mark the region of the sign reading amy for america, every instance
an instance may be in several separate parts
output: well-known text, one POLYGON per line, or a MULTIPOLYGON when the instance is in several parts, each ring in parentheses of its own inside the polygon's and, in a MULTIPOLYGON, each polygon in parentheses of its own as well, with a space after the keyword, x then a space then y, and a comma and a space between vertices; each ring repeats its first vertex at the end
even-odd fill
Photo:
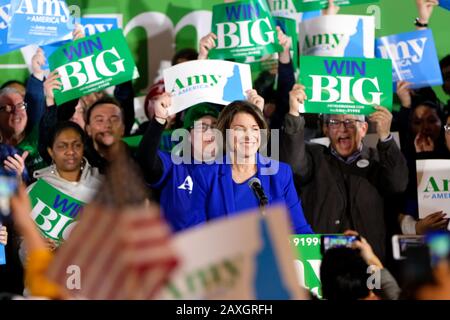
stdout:
POLYGON ((32 44, 43 45, 60 41, 70 39, 74 26, 69 9, 65 1, 49 0, 11 0, 11 18, 8 35, 8 43, 13 44, 23 44, 27 45, 32 44))

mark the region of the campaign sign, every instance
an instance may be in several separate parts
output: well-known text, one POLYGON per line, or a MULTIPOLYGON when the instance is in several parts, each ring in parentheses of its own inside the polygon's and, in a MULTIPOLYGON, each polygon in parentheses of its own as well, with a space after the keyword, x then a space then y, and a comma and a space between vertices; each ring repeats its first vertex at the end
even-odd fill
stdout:
POLYGON ((450 10, 450 0, 439 0, 439 6, 448 10, 450 10))
POLYGON ((243 58, 251 56, 258 57, 282 51, 282 47, 278 43, 275 24, 271 15, 270 10, 265 0, 248 0, 215 5, 213 8, 212 31, 217 35, 217 47, 209 51, 209 58, 214 59, 234 59, 243 58))
POLYGON ((446 218, 450 218, 450 179, 449 175, 450 169, 450 160, 429 159, 429 160, 416 160, 418 194, 419 216, 422 219, 435 212, 442 211, 447 214, 446 218))
MULTIPOLYGON (((295 0, 294 3, 296 7, 297 11, 302 12, 306 11, 319 10, 324 9, 328 7, 328 0, 295 0)), ((347 6, 379 2, 379 0, 334 0, 334 4, 338 6, 347 6)))
POLYGON ((302 12, 298 12, 294 4, 294 0, 268 0, 270 10, 273 17, 283 17, 293 19, 298 23, 321 15, 321 10, 314 11, 302 12))
POLYGON ((391 59, 393 67, 393 82, 404 80, 412 83, 410 88, 414 89, 431 86, 442 85, 443 81, 432 33, 431 29, 426 29, 383 37, 376 39, 376 56, 385 59, 391 59))
POLYGON ((164 83, 166 91, 171 93, 172 97, 172 104, 169 110, 169 114, 174 114, 179 112, 194 105, 205 102, 226 105, 236 100, 246 100, 246 91, 252 89, 252 79, 249 65, 220 60, 195 60, 176 65, 168 69, 164 70, 164 83))
POLYGON ((305 91, 308 98, 300 108, 300 112, 313 113, 341 114, 369 115, 374 112, 373 106, 382 106, 392 110, 392 65, 390 60, 380 59, 344 58, 302 56, 300 59, 300 83, 306 87, 305 91))
POLYGON ((295 258, 294 263, 296 269, 299 276, 301 286, 309 290, 318 298, 322 298, 320 274, 320 268, 322 260, 321 247, 321 234, 316 234, 314 235, 292 235, 290 238, 291 245, 294 249, 295 258))
POLYGON ((179 257, 180 265, 174 272, 165 286, 160 292, 156 299, 199 300, 209 299, 226 300, 269 300, 308 299, 307 291, 299 285, 293 262, 294 258, 294 253, 288 242, 291 229, 288 216, 285 208, 269 207, 264 217, 257 211, 230 216, 226 219, 219 219, 208 223, 199 228, 193 228, 176 234, 173 240, 173 246, 179 257))
POLYGON ((8 33, 8 43, 13 44, 20 44, 24 45, 35 44, 42 45, 57 42, 64 40, 70 39, 74 26, 69 9, 65 1, 57 0, 11 0, 11 18, 8 33))
POLYGON ((98 17, 92 16, 87 17, 83 17, 80 19, 80 23, 84 30, 85 35, 88 36, 112 30, 119 29, 119 23, 117 17, 104 17, 100 16, 98 17))
POLYGON ((0 244, 0 265, 5 265, 6 263, 5 246, 2 244, 0 244))
MULTIPOLYGON (((109 17, 90 17, 86 18, 80 18, 80 24, 84 30, 85 36, 90 36, 95 34, 104 32, 116 29, 118 29, 118 22, 117 18, 109 17)), ((42 46, 42 48, 46 57, 50 57, 57 49, 67 44, 73 40, 60 41, 62 42, 53 43, 48 45, 42 46)), ((42 66, 42 70, 46 70, 50 68, 47 62, 46 64, 42 66)))
POLYGON ((135 63, 125 38, 121 29, 118 29, 93 35, 67 44, 55 51, 48 59, 51 71, 57 70, 61 78, 62 89, 54 91, 56 104, 59 105, 63 103, 91 93, 100 91, 113 86, 139 77, 135 63))
POLYGON ((11 16, 10 15, 11 7, 10 0, 0 0, 0 55, 19 49, 25 45, 17 44, 9 44, 7 41, 8 32, 9 28, 9 24, 11 16))
POLYGON ((334 57, 355 57, 374 58, 375 29, 375 20, 374 16, 340 15, 327 15, 304 21, 300 24, 299 39, 301 55, 323 56, 334 57))
POLYGON ((76 223, 76 220, 85 204, 84 203, 65 194, 55 188, 40 178, 29 192, 32 208, 31 216, 42 233, 48 238, 58 241, 66 240, 76 223))

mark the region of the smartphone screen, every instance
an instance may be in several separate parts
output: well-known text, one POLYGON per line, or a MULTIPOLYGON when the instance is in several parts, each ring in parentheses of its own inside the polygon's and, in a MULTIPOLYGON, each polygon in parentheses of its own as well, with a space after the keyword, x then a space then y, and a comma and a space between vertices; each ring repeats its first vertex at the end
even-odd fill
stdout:
POLYGON ((323 253, 332 248, 341 247, 352 247, 353 242, 359 239, 360 238, 356 236, 334 235, 323 235, 321 241, 321 247, 322 253, 323 253))
POLYGON ((10 212, 10 197, 17 192, 18 182, 16 174, 12 173, 2 170, 0 173, 0 223, 7 217, 9 216, 10 212))
POLYGON ((409 248, 414 248, 422 246, 426 245, 425 244, 425 240, 424 236, 414 235, 416 236, 413 235, 409 236, 394 236, 393 246, 394 252, 394 258, 398 260, 406 258, 406 253, 409 248))
POLYGON ((438 231, 436 232, 428 233, 425 238, 430 251, 431 261, 432 265, 436 265, 440 261, 449 257, 450 253, 450 233, 445 231, 438 231))

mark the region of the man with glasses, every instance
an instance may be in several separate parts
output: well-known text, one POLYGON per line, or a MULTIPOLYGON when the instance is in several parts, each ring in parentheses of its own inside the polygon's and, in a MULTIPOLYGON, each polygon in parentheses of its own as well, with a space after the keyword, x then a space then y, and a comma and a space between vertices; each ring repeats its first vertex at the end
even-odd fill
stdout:
POLYGON ((297 189, 302 201, 305 216, 316 233, 342 233, 348 229, 355 230, 368 240, 377 255, 383 259, 385 255, 385 242, 384 197, 402 192, 406 189, 408 178, 408 170, 406 161, 390 133, 392 114, 384 107, 374 107, 374 112, 368 119, 376 124, 379 141, 376 149, 369 148, 361 143, 369 128, 364 116, 348 115, 324 115, 323 133, 331 140, 328 148, 321 145, 304 143, 304 119, 299 113, 299 106, 306 98, 303 85, 295 85, 290 94, 290 112, 286 115, 281 137, 280 160, 289 163, 293 170, 297 189))

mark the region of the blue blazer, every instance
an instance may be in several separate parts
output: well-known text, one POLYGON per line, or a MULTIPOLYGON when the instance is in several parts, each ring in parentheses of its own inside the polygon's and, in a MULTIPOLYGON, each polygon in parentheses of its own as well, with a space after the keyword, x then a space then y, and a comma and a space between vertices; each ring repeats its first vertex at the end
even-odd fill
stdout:
MULTIPOLYGON (((194 185, 191 203, 191 212, 194 216, 197 224, 217 218, 230 215, 236 213, 234 196, 231 164, 227 164, 203 164, 198 166, 194 171, 193 177, 194 185)), ((257 154, 257 176, 260 180, 263 188, 269 201, 269 205, 274 204, 283 204, 289 209, 294 234, 309 234, 313 233, 312 229, 305 219, 301 205, 293 181, 293 174, 290 166, 284 163, 269 159, 257 154)))

